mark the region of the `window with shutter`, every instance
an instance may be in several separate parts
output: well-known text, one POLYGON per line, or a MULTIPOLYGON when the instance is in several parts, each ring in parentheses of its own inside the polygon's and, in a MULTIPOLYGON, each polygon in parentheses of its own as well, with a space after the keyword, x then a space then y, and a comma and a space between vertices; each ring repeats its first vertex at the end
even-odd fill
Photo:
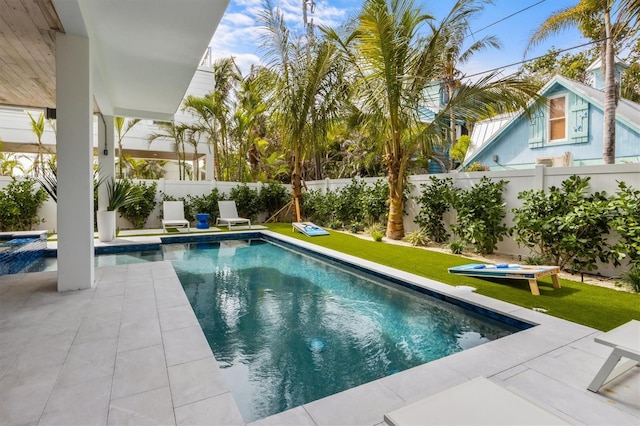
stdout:
POLYGON ((563 141, 567 139, 567 96, 565 95, 560 96, 549 99, 549 142, 563 141))

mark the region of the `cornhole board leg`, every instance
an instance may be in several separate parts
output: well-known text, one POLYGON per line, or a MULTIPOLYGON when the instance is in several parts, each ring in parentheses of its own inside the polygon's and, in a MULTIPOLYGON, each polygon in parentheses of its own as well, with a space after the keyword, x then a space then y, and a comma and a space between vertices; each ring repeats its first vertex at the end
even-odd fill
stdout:
POLYGON ((558 275, 556 274, 552 274, 551 277, 553 285, 554 288, 557 289, 561 288, 560 281, 559 283, 558 275))
POLYGON ((537 283, 537 279, 533 278, 528 280, 531 292, 534 295, 540 295, 540 293, 539 288, 537 283))

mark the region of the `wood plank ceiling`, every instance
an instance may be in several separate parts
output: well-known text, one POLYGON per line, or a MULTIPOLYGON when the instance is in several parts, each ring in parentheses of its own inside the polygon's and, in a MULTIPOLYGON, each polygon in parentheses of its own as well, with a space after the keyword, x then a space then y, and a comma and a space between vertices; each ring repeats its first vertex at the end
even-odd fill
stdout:
POLYGON ((7 105, 23 107, 55 108, 55 33, 64 31, 51 0, 0 0, 0 105, 7 105))

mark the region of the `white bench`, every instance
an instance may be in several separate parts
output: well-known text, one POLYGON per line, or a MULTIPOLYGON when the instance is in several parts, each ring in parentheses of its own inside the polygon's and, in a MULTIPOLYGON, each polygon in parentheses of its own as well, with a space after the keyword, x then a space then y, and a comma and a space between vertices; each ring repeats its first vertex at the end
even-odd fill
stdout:
POLYGON ((612 380, 640 363, 640 321, 632 320, 594 339, 596 342, 613 348, 614 349, 598 372, 588 388, 591 392, 597 392, 606 383, 612 380), (619 365, 621 358, 627 358, 631 361, 624 362, 619 365))

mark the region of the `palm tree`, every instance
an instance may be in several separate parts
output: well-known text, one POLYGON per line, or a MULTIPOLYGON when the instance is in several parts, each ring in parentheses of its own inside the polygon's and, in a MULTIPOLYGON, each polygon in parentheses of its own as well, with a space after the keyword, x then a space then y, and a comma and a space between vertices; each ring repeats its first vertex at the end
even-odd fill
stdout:
POLYGON ((302 217, 301 206, 303 165, 309 154, 309 147, 315 145, 315 139, 323 133, 322 128, 337 111, 337 97, 332 94, 341 87, 337 83, 340 79, 340 67, 337 61, 338 53, 336 47, 327 41, 302 39, 295 40, 286 25, 281 11, 276 11, 267 0, 265 9, 261 16, 261 20, 267 31, 263 41, 267 59, 277 78, 273 101, 274 109, 272 116, 283 146, 287 151, 290 162, 291 173, 292 199, 295 220, 300 221, 302 217))
MULTIPOLYGON (((441 52, 442 69, 439 77, 445 88, 448 100, 453 99, 455 91, 462 85, 463 74, 458 67, 468 62, 474 54, 491 47, 498 49, 502 46, 495 36, 486 36, 474 42, 463 51, 463 46, 465 39, 470 31, 469 19, 484 10, 484 4, 488 0, 478 1, 458 2, 438 27, 432 27, 434 37, 442 38, 443 48, 441 52)), ((456 113, 455 108, 450 108, 449 119, 449 142, 446 153, 456 144, 456 113)), ((453 159, 450 159, 447 169, 453 168, 453 159)))
MULTIPOLYGON (((6 152, 0 152, 0 172, 0 176, 12 176, 14 169, 18 169, 20 172, 24 173, 24 167, 20 161, 20 156, 18 156, 14 153, 6 152)), ((0 139, 0 151, 1 151, 3 147, 2 141, 0 139)))
POLYGON ((45 128, 44 114, 42 112, 36 121, 29 111, 26 112, 30 119, 32 132, 36 135, 37 141, 37 152, 36 159, 33 164, 33 171, 35 176, 38 176, 44 172, 44 154, 49 151, 45 147, 42 141, 42 138, 44 134, 45 128))
POLYGON ((603 160, 605 164, 615 164, 615 120, 616 108, 619 100, 617 84, 615 77, 615 43, 623 38, 632 37, 637 33, 637 25, 640 7, 638 0, 621 0, 618 11, 619 22, 612 22, 612 13, 616 0, 579 0, 575 5, 555 12, 541 24, 531 37, 527 50, 548 38, 568 28, 577 27, 588 37, 601 43, 601 58, 603 66, 604 85, 603 160))
POLYGON ((128 120, 123 117, 114 116, 114 122, 117 134, 118 140, 117 139, 118 147, 118 174, 119 178, 124 178, 123 169, 125 166, 125 161, 123 149, 123 140, 125 136, 136 124, 140 122, 140 119, 130 119, 128 120))
MULTIPOLYGON (((389 211, 386 235, 393 240, 404 237, 404 193, 409 161, 420 146, 427 146, 438 142, 443 124, 450 115, 451 108, 464 116, 476 119, 493 111, 523 107, 539 87, 511 78, 499 79, 497 73, 489 73, 478 81, 460 86, 444 108, 436 116, 434 121, 426 123, 421 120, 420 105, 425 103, 426 87, 443 75, 443 54, 447 49, 447 30, 435 29, 429 37, 423 38, 420 31, 424 23, 433 18, 416 8, 412 0, 367 0, 364 4, 354 31, 342 40, 335 32, 330 33, 349 57, 354 70, 357 74, 355 89, 358 93, 356 103, 360 105, 370 134, 381 146, 389 187, 389 211)), ((462 10, 477 2, 471 0, 458 0, 453 10, 462 10)), ((460 25, 456 20, 445 20, 442 25, 460 25)))
POLYGON ((185 124, 181 124, 177 125, 172 122, 164 122, 159 124, 161 132, 151 134, 148 138, 149 145, 158 139, 169 139, 174 141, 173 146, 174 152, 175 152, 179 170, 179 180, 185 180, 188 173, 188 168, 185 159, 186 158, 185 143, 189 136, 189 126, 185 124))

